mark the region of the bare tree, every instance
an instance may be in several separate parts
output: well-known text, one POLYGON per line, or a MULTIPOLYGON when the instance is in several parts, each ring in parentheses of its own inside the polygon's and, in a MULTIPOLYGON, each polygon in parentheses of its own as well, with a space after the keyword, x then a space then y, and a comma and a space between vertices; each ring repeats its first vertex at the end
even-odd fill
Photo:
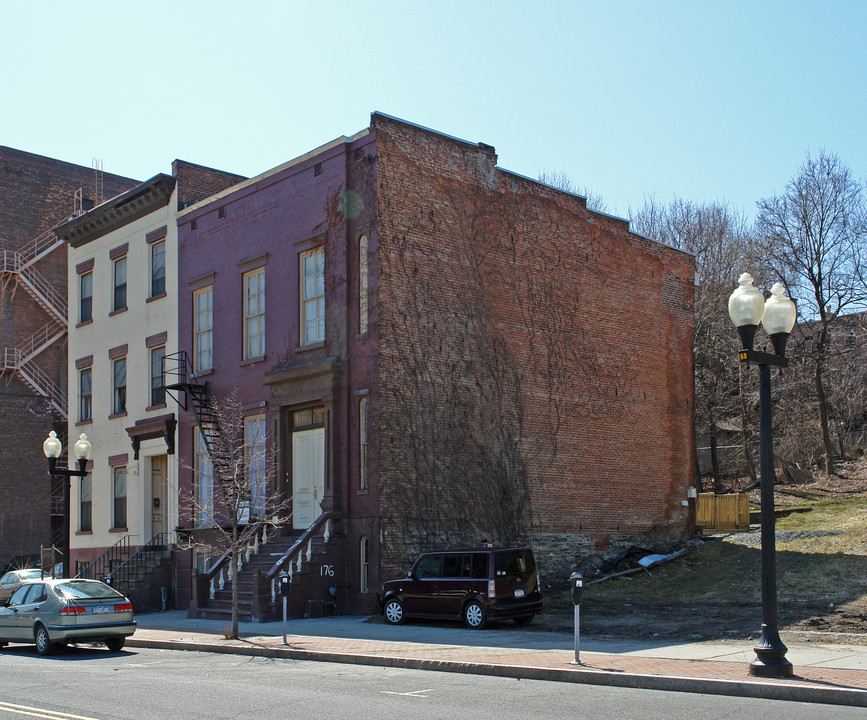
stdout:
POLYGON ((285 521, 291 512, 291 498, 282 497, 273 492, 276 465, 272 442, 265 422, 253 421, 245 416, 238 391, 234 389, 226 399, 212 401, 216 423, 205 431, 207 456, 199 456, 198 466, 193 469, 196 480, 193 488, 180 494, 180 515, 200 529, 179 542, 184 546, 220 558, 225 558, 229 563, 232 582, 232 605, 231 638, 238 638, 239 610, 238 575, 242 558, 250 552, 264 528, 273 528, 285 521))
POLYGON ((584 197, 586 200, 587 208, 595 212, 608 213, 608 206, 601 195, 592 191, 585 186, 580 186, 572 181, 572 179, 563 171, 552 171, 544 170, 539 173, 538 180, 543 183, 555 188, 584 197))
POLYGON ((732 282, 747 266, 761 278, 761 270, 757 265, 746 219, 725 203, 698 204, 677 197, 665 205, 651 196, 645 198, 642 206, 636 210, 630 209, 632 231, 696 255, 697 286, 695 301, 695 428, 697 453, 701 442, 708 442, 715 492, 721 492, 724 474, 718 451, 721 426, 732 427, 731 421, 739 416, 747 472, 755 478, 754 463, 750 452, 751 438, 748 407, 738 399, 750 395, 740 392, 741 382, 748 382, 748 378, 742 378, 734 358, 733 329, 727 313, 727 299, 732 289, 732 282))
POLYGON ((789 182, 783 195, 759 200, 756 227, 762 241, 762 246, 779 278, 788 286, 789 294, 797 300, 799 313, 815 330, 814 384, 825 457, 825 467, 829 475, 834 473, 835 448, 831 436, 830 406, 826 378, 831 350, 831 329, 845 312, 863 309, 867 296, 865 265, 867 258, 867 214, 863 184, 851 176, 849 168, 834 154, 823 151, 815 158, 809 155, 789 182))

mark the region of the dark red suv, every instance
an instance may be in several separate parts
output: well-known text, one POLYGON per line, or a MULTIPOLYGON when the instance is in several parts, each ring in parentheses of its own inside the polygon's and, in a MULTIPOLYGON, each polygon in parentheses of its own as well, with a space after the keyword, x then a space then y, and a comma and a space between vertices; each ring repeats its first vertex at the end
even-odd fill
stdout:
POLYGON ((519 625, 527 625, 542 609, 542 600, 534 556, 530 548, 485 548, 479 549, 424 553, 420 555, 405 578, 385 582, 379 599, 381 611, 388 623, 400 624, 407 618, 429 618, 462 619, 469 628, 483 628, 488 621, 512 619, 519 625))

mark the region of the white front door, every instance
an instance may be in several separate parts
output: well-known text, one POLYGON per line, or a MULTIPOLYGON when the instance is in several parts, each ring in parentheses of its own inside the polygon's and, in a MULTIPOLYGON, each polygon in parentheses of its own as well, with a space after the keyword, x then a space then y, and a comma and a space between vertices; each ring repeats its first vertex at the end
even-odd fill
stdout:
POLYGON ((293 503, 293 528, 307 529, 321 513, 321 504, 324 492, 325 444, 325 428, 316 428, 309 430, 294 432, 292 436, 292 481, 293 503))

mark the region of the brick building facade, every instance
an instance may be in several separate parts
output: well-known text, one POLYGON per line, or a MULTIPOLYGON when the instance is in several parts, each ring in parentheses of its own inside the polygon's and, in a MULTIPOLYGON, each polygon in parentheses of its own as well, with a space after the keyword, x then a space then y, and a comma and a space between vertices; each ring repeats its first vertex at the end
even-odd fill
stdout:
MULTIPOLYGON (((295 501, 289 531, 304 540, 324 517, 318 555, 311 550, 282 567, 307 579, 302 600, 334 602, 338 610, 370 610, 380 581, 405 569, 417 551, 433 547, 522 542, 534 544, 544 575, 555 576, 640 539, 661 546, 690 532, 685 492, 694 475, 692 362, 694 262, 692 256, 629 232, 628 222, 588 210, 585 199, 501 170, 493 147, 456 139, 376 112, 368 129, 336 141, 188 208, 179 215, 179 346, 190 358, 199 383, 218 399, 238 389, 245 417, 263 425, 278 460, 273 490, 295 501), (204 346, 207 363, 199 368, 196 358, 204 346)), ((250 616, 265 617, 275 609, 273 567, 261 566, 238 580, 253 597, 250 616)), ((196 418, 180 413, 181 488, 198 493, 196 418)), ((226 573, 215 565, 205 569, 213 598, 226 573)), ((204 580, 195 599, 200 607, 209 603, 204 580)))
POLYGON ((52 516, 54 529, 62 528, 62 506, 51 502, 51 487, 41 446, 50 429, 66 425, 56 400, 66 392, 66 329, 60 308, 66 303, 66 246, 55 242, 49 230, 59 221, 98 202, 97 186, 107 198, 133 186, 136 181, 83 166, 0 146, 0 248, 3 262, 0 266, 0 364, 0 434, 4 439, 0 444, 0 569, 17 557, 38 554, 40 546, 52 543, 52 516))

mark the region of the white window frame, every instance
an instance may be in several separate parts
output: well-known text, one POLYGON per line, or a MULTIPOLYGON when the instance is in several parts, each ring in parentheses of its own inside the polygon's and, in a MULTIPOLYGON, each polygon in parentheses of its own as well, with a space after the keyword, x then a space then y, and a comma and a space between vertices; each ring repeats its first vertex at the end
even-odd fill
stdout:
POLYGON ((324 246, 320 246, 300 254, 299 259, 300 285, 300 342, 302 346, 325 341, 325 286, 324 277, 325 257, 324 246))
POLYGON ((250 514, 260 518, 264 517, 267 510, 267 465, 266 418, 264 414, 245 416, 244 421, 245 473, 246 483, 250 496, 250 514))
POLYGON ((248 360, 265 356, 265 268, 261 267, 243 274, 244 330, 244 350, 243 359, 248 360))
POLYGON ((214 516, 214 487, 213 466, 201 428, 196 427, 194 433, 195 439, 194 456, 196 505, 196 526, 201 527, 210 527, 216 524, 214 516))
POLYGON ((194 341, 194 366, 197 373, 213 369, 213 284, 193 292, 194 341), (205 308, 201 307, 201 302, 205 302, 205 308))

